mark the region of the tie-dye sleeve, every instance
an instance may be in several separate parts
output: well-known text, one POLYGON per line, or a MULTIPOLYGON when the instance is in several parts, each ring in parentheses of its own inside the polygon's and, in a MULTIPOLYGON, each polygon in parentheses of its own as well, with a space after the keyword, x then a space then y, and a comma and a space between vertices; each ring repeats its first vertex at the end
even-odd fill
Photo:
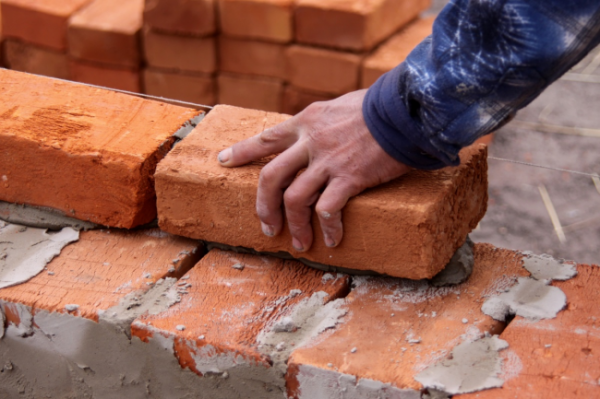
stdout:
POLYGON ((363 113, 370 131, 381 146, 393 157, 409 166, 421 169, 435 169, 460 163, 458 154, 461 149, 498 127, 504 120, 529 103, 600 42, 600 0, 454 0, 445 7, 434 23, 433 34, 418 45, 402 64, 379 79, 368 91, 363 104, 363 113))

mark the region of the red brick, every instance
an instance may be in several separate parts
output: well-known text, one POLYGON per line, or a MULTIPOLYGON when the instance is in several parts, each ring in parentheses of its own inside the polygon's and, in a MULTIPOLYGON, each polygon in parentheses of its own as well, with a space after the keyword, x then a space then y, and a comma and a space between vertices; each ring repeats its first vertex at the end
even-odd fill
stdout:
POLYGON ((566 295, 568 302, 567 308, 559 313, 556 318, 532 322, 517 316, 500 336, 509 343, 509 349, 505 361, 505 382, 502 388, 489 390, 467 395, 454 396, 461 399, 474 398, 490 399, 501 398, 583 398, 597 397, 600 390, 600 360, 597 355, 600 351, 600 316, 597 305, 600 301, 600 270, 599 266, 578 265, 578 276, 566 282, 555 282, 551 284, 561 289, 566 295))
POLYGON ((205 74, 181 73, 156 69, 146 69, 143 73, 145 91, 147 94, 199 104, 208 105, 213 105, 216 101, 215 86, 215 77, 205 74))
POLYGON ((413 22, 385 42, 364 60, 361 79, 361 88, 369 88, 380 76, 398 66, 420 42, 432 33, 432 28, 434 17, 424 18, 413 22))
MULTIPOLYGON (((355 287, 346 299, 348 315, 343 323, 338 324, 332 334, 311 347, 301 348, 293 352, 288 362, 288 397, 298 399, 317 397, 332 397, 336 389, 335 385, 328 387, 328 382, 343 381, 342 375, 357 377, 349 388, 353 390, 366 380, 392 385, 368 396, 393 398, 400 397, 394 389, 420 390, 424 387, 413 378, 428 366, 446 357, 455 346, 461 342, 482 337, 486 333, 497 334, 502 330, 503 324, 482 313, 481 308, 486 296, 509 287, 515 282, 516 277, 529 275, 522 267, 520 255, 512 251, 498 249, 486 244, 476 244, 475 249, 475 261, 474 272, 468 281, 458 286, 438 288, 431 286, 426 281, 412 281, 371 277, 354 278, 355 287)), ((349 391, 346 397, 357 397, 355 392, 349 391)))
MULTIPOLYGON (((81 232, 79 241, 65 247, 59 256, 53 259, 46 267, 47 271, 42 272, 28 281, 17 286, 5 288, 0 291, 0 304, 9 308, 14 304, 21 304, 29 307, 34 311, 44 310, 51 312, 67 313, 64 305, 73 304, 79 305, 76 315, 97 321, 102 312, 118 304, 121 299, 130 293, 147 291, 150 287, 147 283, 154 283, 164 277, 181 277, 199 260, 202 246, 194 241, 177 237, 153 229, 136 231, 112 230, 101 230, 81 232), (168 272, 173 267, 176 272, 168 272)), ((20 324, 13 318, 10 322, 20 324)))
POLYGON ((144 23, 150 28, 168 33, 197 36, 207 36, 216 33, 216 0, 145 0, 144 23))
POLYGON ((3 0, 0 5, 2 12, 4 36, 21 39, 29 43, 47 47, 64 52, 67 48, 67 27, 70 16, 82 7, 90 2, 90 0, 3 0))
POLYGON ((19 40, 11 39, 6 39, 3 44, 4 60, 7 67, 14 70, 52 77, 63 79, 70 79, 67 54, 25 43, 19 40))
MULTIPOLYGON (((180 302, 166 311, 154 316, 146 315, 139 318, 132 324, 132 334, 146 341, 157 335, 174 338, 175 351, 181 366, 202 375, 202 371, 196 362, 200 358, 214 355, 242 357, 245 362, 266 368, 270 367, 268 355, 261 353, 257 347, 257 339, 260 333, 282 317, 288 315, 295 305, 320 291, 325 292, 324 303, 344 295, 348 289, 348 278, 323 279, 324 272, 308 268, 295 261, 289 261, 263 256, 247 255, 213 249, 187 274, 188 294, 183 296, 180 302), (234 268, 233 265, 241 265, 242 270, 234 268)), ((213 373, 227 371, 213 369, 213 373)))
POLYGON ((145 0, 94 0, 93 2, 76 13, 70 18, 68 31, 69 53, 74 58, 84 60, 133 68, 138 68, 141 61, 140 35, 143 21, 142 14, 145 0))
POLYGON ((144 52, 146 61, 148 66, 170 70, 197 73, 212 73, 216 71, 216 41, 214 37, 208 37, 202 38, 161 33, 147 29, 144 32, 144 52))
POLYGON ((138 93, 141 92, 140 79, 140 73, 138 69, 134 69, 123 67, 119 67, 105 64, 93 63, 71 59, 69 62, 69 73, 72 80, 79 82, 138 93))
POLYGON ((221 36, 219 39, 219 69, 224 72, 271 77, 286 80, 287 77, 286 70, 285 46, 281 44, 231 38, 221 36))
POLYGON ((2 176, 0 200, 55 208, 79 219, 116 227, 130 228, 153 220, 156 215, 153 175, 155 166, 170 148, 173 141, 172 136, 186 121, 198 115, 198 111, 173 106, 76 84, 49 79, 7 70, 0 70, 0 147, 0 169, 2 176))
POLYGON ((287 86, 284 93, 283 108, 283 113, 294 115, 302 111, 309 105, 315 102, 331 100, 335 96, 321 94, 302 90, 292 86, 287 86))
POLYGON ((295 16, 296 40, 301 43, 314 45, 327 46, 349 50, 360 51, 370 50, 393 34, 393 33, 413 19, 422 11, 429 7, 430 0, 364 0, 359 2, 344 0, 297 0, 295 16))
POLYGON ((315 262, 361 270, 370 270, 395 276, 415 279, 430 278, 443 269, 454 253, 485 213, 487 201, 487 170, 485 146, 477 145, 462 150, 462 166, 447 168, 435 172, 413 171, 394 181, 366 192, 350 200, 343 214, 345 228, 344 239, 338 248, 326 248, 316 215, 313 219, 315 236, 313 246, 307 253, 299 253, 293 249, 287 226, 279 236, 272 238, 263 235, 255 208, 256 193, 259 174, 264 163, 258 162, 232 169, 221 167, 217 160, 218 153, 229 146, 286 120, 290 116, 218 105, 208 115, 199 126, 162 161, 157 168, 156 181, 160 227, 174 234, 269 252, 285 251, 315 262))
POLYGON ((284 87, 282 81, 275 79, 232 74, 220 74, 218 78, 218 103, 266 111, 279 112, 282 106, 283 94, 284 87))
POLYGON ((293 37, 293 10, 294 0, 219 0, 219 10, 221 29, 225 35, 249 39, 259 39, 276 42, 285 43, 292 41, 293 37))
POLYGON ((289 80, 292 85, 302 89, 336 95, 341 95, 358 89, 360 68, 363 57, 360 55, 333 50, 321 49, 305 46, 294 45, 288 48, 286 54, 287 59, 289 80))

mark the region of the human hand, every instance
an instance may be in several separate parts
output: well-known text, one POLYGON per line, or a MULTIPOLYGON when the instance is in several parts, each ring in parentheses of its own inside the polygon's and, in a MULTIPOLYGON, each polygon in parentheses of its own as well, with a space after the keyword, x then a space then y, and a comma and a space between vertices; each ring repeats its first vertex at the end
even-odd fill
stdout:
POLYGON ((281 153, 264 167, 260 173, 256 207, 264 234, 271 236, 279 234, 283 227, 282 200, 294 248, 302 253, 312 246, 313 234, 311 223, 312 206, 316 203, 315 207, 327 246, 334 247, 341 242, 343 235, 342 210, 350 198, 369 188, 385 183, 406 173, 410 168, 394 159, 383 150, 370 133, 364 120, 362 106, 366 90, 353 92, 332 101, 315 103, 296 116, 255 136, 235 144, 219 153, 219 162, 226 167, 237 167, 273 154, 281 153), (297 174, 306 167, 304 172, 297 174))

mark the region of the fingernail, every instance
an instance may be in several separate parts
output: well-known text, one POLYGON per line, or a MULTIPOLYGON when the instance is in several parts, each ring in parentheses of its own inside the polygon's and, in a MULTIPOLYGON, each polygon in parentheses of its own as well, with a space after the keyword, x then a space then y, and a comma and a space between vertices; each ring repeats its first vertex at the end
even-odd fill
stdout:
POLYGON ((261 223, 263 233, 268 236, 271 237, 275 236, 274 235, 274 227, 270 225, 263 223, 261 223))
POLYGON ((328 236, 326 234, 325 238, 325 242, 327 247, 335 247, 336 245, 335 241, 328 236))
POLYGON ((304 248, 302 244, 298 239, 294 238, 292 240, 292 244, 293 246, 296 250, 301 252, 304 251, 304 248))
POLYGON ((218 158, 219 162, 222 163, 226 163, 230 160, 232 152, 231 148, 227 148, 219 153, 218 158))

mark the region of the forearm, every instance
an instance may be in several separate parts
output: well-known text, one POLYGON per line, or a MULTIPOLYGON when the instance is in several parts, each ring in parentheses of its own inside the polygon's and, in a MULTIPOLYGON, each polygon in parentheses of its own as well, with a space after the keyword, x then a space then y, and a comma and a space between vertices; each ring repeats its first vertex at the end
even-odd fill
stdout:
POLYGON ((434 169, 459 163, 458 151, 480 137, 492 131, 508 117, 529 103, 591 50, 600 40, 600 1, 522 0, 491 1, 457 0, 449 4, 434 23, 433 35, 423 41, 401 65, 378 80, 368 92, 363 105, 363 113, 370 131, 381 146, 398 161, 419 169, 434 169))

